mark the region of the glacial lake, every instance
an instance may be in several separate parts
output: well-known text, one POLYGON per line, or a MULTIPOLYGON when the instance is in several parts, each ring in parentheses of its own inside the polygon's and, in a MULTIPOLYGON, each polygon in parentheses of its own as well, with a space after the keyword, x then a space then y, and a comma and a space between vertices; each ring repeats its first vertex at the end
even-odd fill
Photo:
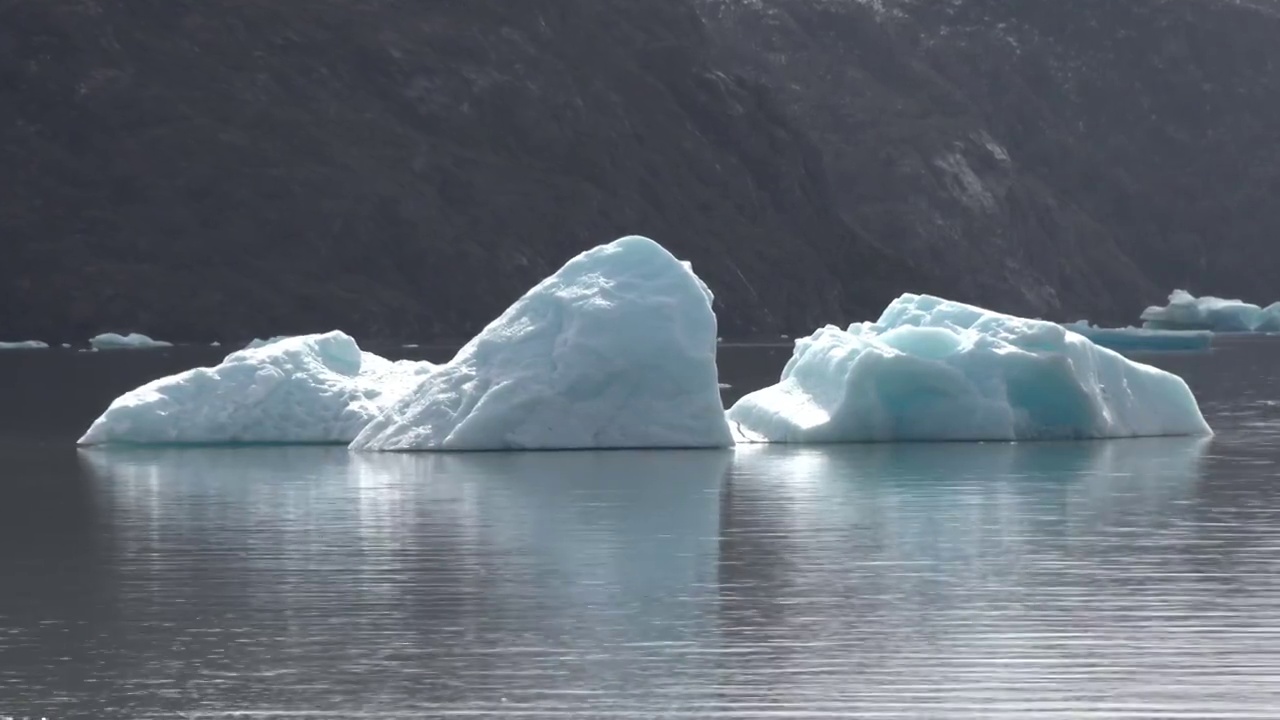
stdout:
MULTIPOLYGON (((1138 356, 1187 377, 1217 437, 1102 442, 739 448, 735 451, 357 455, 332 447, 76 450, 74 439, 111 398, 147 379, 221 357, 208 348, 90 354, 62 351, 0 353, 0 661, 0 716, 66 718, 889 718, 1275 718, 1280 706, 1280 339, 1226 337, 1209 353, 1138 356)), ((727 399, 775 379, 789 348, 733 347, 721 351, 727 399)))

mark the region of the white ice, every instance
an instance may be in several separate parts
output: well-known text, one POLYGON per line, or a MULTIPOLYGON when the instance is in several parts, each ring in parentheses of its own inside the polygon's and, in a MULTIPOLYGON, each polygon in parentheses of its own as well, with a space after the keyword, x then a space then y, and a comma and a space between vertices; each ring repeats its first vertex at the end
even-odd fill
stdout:
POLYGON ((929 296, 905 294, 888 306, 877 323, 857 323, 844 330, 830 325, 798 341, 779 383, 743 397, 727 414, 740 440, 761 442, 830 442, 1028 440, 1207 434, 1211 432, 1185 382, 1175 375, 1132 361, 1054 323, 1019 318, 929 296))
POLYGON ((1082 320, 1062 325, 1068 330, 1082 335, 1100 346, 1120 351, 1173 351, 1204 350, 1210 348, 1212 341, 1212 332, 1200 330, 1159 330, 1129 327, 1121 328, 1101 328, 1082 320))
POLYGON ((1254 304, 1234 299, 1224 299, 1210 296, 1196 297, 1183 290, 1176 290, 1170 295, 1168 305, 1148 307, 1141 315, 1145 328, 1163 330, 1204 330, 1223 333, 1264 332, 1280 332, 1280 301, 1264 309, 1254 304))
POLYGON ((116 333, 104 333, 91 338, 89 342, 92 348, 97 350, 116 349, 138 349, 171 347, 172 343, 154 340, 148 336, 138 333, 131 333, 123 336, 116 333))
POLYGON ((367 426, 350 446, 358 450, 466 450, 682 447, 721 447, 733 444, 719 395, 716 365, 716 319, 712 311, 712 294, 690 268, 647 237, 630 236, 585 252, 530 290, 461 350, 456 357, 367 426))
POLYGON ((247 350, 260 348, 294 336, 278 335, 266 339, 256 338, 250 341, 243 349, 247 350))
POLYGON ((49 347, 47 343, 35 340, 27 341, 5 342, 0 342, 0 350, 17 350, 46 349, 49 347))
POLYGON ((79 441, 83 445, 111 444, 347 443, 369 422, 436 367, 427 362, 393 362, 361 350, 353 338, 339 331, 287 338, 260 347, 234 352, 216 367, 194 369, 148 383, 116 399, 79 441))

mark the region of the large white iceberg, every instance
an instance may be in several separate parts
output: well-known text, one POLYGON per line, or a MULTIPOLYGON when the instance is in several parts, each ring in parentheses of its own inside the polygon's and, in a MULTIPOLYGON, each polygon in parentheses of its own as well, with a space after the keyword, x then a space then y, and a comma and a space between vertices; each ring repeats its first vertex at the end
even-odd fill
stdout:
POLYGON ((845 330, 830 325, 799 341, 777 384, 745 396, 726 413, 740 440, 762 442, 829 442, 1035 440, 1207 434, 1211 432, 1185 382, 1175 375, 1132 361, 1054 323, 1019 318, 933 297, 905 294, 889 305, 877 323, 855 323, 845 330))
POLYGON ((103 333, 90 339, 90 344, 93 349, 101 350, 112 349, 138 349, 172 347, 172 343, 155 340, 145 335, 138 333, 131 333, 127 335, 122 335, 115 333, 103 333))
POLYGON ((712 294, 691 269, 648 238, 630 236, 585 252, 530 290, 427 380, 368 425, 350 446, 358 450, 465 450, 678 447, 721 447, 733 444, 719 395, 716 365, 716 319, 712 311, 712 294))
POLYGON ((1085 337, 1100 346, 1120 351, 1191 351, 1208 349, 1212 342, 1212 332, 1200 330, 1160 330, 1130 327, 1122 328, 1108 328, 1096 327, 1086 321, 1082 320, 1072 323, 1066 323, 1062 327, 1085 337))
POLYGON ((361 429, 436 367, 426 362, 394 362, 360 350, 355 340, 340 331, 281 339, 261 347, 234 352, 216 367, 195 369, 153 381, 116 399, 79 440, 81 445, 110 444, 345 443, 353 440, 361 429))
POLYGON ((1170 296, 1167 306, 1152 306, 1145 309, 1141 316, 1145 328, 1161 330, 1205 330, 1223 333, 1266 332, 1280 332, 1280 301, 1265 308, 1235 299, 1224 299, 1210 296, 1196 297, 1183 290, 1175 290, 1170 296))
POLYGON ((46 349, 49 347, 46 342, 34 340, 27 341, 5 342, 0 342, 0 350, 16 350, 39 349, 46 349))

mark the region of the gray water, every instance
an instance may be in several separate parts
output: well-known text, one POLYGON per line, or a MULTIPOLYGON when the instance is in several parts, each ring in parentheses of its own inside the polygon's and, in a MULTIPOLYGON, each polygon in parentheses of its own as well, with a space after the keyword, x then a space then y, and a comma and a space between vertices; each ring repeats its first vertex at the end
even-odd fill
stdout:
MULTIPOLYGON (((152 449, 75 451, 59 433, 81 418, 9 419, 0 452, 0 715, 66 718, 299 717, 829 717, 904 718, 1276 717, 1280 708, 1280 492, 1274 480, 1280 453, 1280 341, 1229 341, 1211 353, 1153 358, 1187 377, 1218 434, 1213 440, 1171 439, 1083 443, 848 446, 721 451, 354 456, 339 448, 152 449)), ((777 353, 721 359, 724 375, 740 392, 776 370, 777 353)), ((26 369, 36 386, 105 380, 82 372, 73 377, 54 359, 26 369)))

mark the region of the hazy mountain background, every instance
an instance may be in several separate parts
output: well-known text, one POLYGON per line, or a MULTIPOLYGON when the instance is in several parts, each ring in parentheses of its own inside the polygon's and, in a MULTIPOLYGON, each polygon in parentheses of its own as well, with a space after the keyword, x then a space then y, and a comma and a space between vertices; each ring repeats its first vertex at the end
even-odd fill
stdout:
POLYGON ((0 10, 0 338, 81 339, 103 330, 140 331, 173 340, 226 339, 337 328, 380 339, 466 337, 574 253, 625 233, 647 234, 688 260, 715 291, 723 334, 801 333, 823 323, 872 318, 899 291, 930 291, 1004 310, 1054 318, 1127 322, 1175 286, 1269 302, 1280 297, 1280 100, 1280 17, 1276 3, 1217 0, 883 0, 555 0, 315 0, 271 3, 219 0, 4 0, 0 10))

